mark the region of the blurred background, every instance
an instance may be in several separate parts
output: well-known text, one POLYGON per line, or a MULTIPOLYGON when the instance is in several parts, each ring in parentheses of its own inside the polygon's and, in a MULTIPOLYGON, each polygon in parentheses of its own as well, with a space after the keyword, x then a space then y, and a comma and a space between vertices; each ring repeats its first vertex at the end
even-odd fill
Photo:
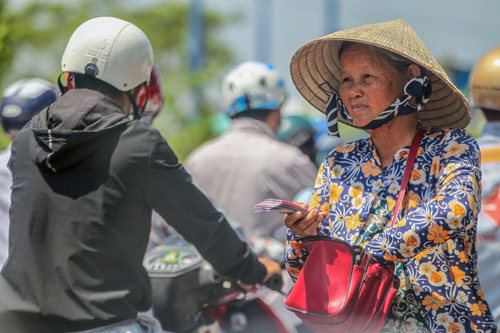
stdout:
MULTIPOLYGON (((483 53, 500 44, 500 39, 496 32, 500 30, 500 21, 497 17, 500 7, 500 2, 492 0, 474 2, 467 0, 439 1, 425 0, 414 2, 391 0, 190 0, 142 0, 83 0, 61 1, 0 0, 0 90, 19 79, 38 76, 55 83, 60 73, 60 60, 71 33, 83 22, 96 16, 115 16, 129 21, 140 27, 150 38, 154 50, 155 62, 162 73, 166 97, 164 108, 153 124, 161 131, 182 161, 195 147, 223 132, 229 122, 221 110, 220 81, 231 67, 243 61, 252 60, 266 61, 279 68, 286 78, 286 84, 290 97, 283 110, 284 114, 298 114, 307 116, 313 121, 323 121, 322 115, 301 99, 290 79, 288 66, 293 53, 305 43, 338 30, 401 18, 411 25, 457 86, 467 95, 467 82, 470 69, 483 53)), ((344 140, 354 140, 362 132, 343 126, 340 130, 344 140)), ((468 129, 477 136, 483 124, 482 116, 476 114, 468 129)), ((0 132, 0 148, 5 148, 9 142, 0 132)))

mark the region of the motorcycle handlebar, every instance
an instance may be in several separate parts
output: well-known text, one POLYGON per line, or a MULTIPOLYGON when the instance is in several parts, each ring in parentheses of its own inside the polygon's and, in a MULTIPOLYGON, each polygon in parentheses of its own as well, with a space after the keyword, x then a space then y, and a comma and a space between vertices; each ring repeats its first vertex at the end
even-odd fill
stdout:
POLYGON ((264 281, 263 285, 272 290, 280 292, 283 286, 283 279, 281 275, 279 274, 273 274, 265 283, 264 281))

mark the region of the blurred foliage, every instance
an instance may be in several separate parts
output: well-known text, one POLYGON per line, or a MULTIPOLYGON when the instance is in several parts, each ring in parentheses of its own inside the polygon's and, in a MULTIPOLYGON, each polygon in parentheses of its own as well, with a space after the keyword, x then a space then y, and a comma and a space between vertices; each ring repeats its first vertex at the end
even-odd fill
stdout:
POLYGON ((11 46, 12 42, 10 24, 11 26, 11 19, 8 14, 5 8, 5 0, 0 0, 0 73, 5 73, 10 66, 12 62, 12 50, 11 46))
MULTIPOLYGON (((11 28, 11 19, 9 15, 6 10, 5 0, 0 0, 0 70, 1 80, 4 76, 3 73, 5 73, 11 65, 13 57, 12 47, 11 28)), ((0 125, 0 150, 4 149, 9 145, 9 140, 3 131, 0 125)))
POLYGON ((202 87, 219 84, 220 72, 230 64, 233 58, 229 48, 218 39, 218 29, 239 19, 238 15, 225 17, 213 12, 204 12, 204 68, 198 72, 190 71, 189 55, 187 50, 189 9, 187 4, 176 2, 159 2, 146 5, 123 0, 113 0, 101 1, 97 7, 95 0, 85 0, 66 2, 29 2, 24 6, 6 11, 5 0, 0 0, 1 19, 0 24, 0 69, 2 74, 0 85, 2 89, 13 81, 27 77, 40 77, 55 83, 60 73, 60 60, 67 42, 75 29, 82 23, 91 18, 99 16, 113 16, 132 22, 143 30, 150 40, 153 47, 155 62, 162 73, 165 93, 165 103, 163 111, 153 124, 161 131, 181 160, 198 145, 213 137, 211 122, 214 107, 207 101, 202 87))

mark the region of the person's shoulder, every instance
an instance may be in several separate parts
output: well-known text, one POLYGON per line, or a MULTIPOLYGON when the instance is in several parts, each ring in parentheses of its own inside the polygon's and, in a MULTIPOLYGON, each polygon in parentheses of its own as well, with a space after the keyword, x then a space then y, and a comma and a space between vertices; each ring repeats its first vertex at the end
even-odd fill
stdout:
POLYGON ((462 128, 425 128, 424 132, 426 136, 441 136, 446 137, 444 136, 451 137, 473 137, 471 133, 466 129, 462 128))
POLYGON ((212 139, 206 141, 194 149, 188 156, 185 163, 186 164, 195 160, 201 159, 205 159, 207 157, 214 156, 214 152, 219 151, 219 147, 220 137, 212 139))
POLYGON ((121 144, 124 145, 130 156, 139 156, 151 158, 152 155, 156 155, 159 151, 164 153, 168 152, 169 154, 174 153, 167 141, 159 131, 159 130, 141 121, 135 120, 137 121, 132 121, 127 124, 127 129, 122 134, 121 144))
POLYGON ((479 147, 478 143, 472 134, 465 129, 426 129, 425 134, 426 136, 423 141, 424 143, 424 147, 434 154, 441 154, 442 158, 448 159, 449 158, 454 158, 463 159, 471 161, 475 161, 480 158, 479 147))
POLYGON ((135 130, 137 130, 149 132, 159 132, 157 129, 152 126, 151 125, 139 120, 133 120, 128 123, 128 126, 134 129, 135 130))
POLYGON ((477 142, 473 135, 467 130, 462 128, 458 129, 448 128, 444 129, 438 128, 428 128, 424 130, 425 136, 429 141, 439 141, 444 143, 448 143, 453 141, 456 142, 470 142, 477 146, 477 142))
POLYGON ((278 154, 280 153, 284 154, 297 155, 303 154, 299 148, 289 143, 284 142, 277 140, 279 139, 270 138, 268 145, 269 148, 275 150, 278 154))
POLYGON ((368 149, 370 149, 371 142, 370 138, 362 138, 354 141, 347 142, 340 144, 332 150, 328 156, 330 157, 333 155, 341 154, 345 156, 353 154, 363 153, 368 149))
POLYGON ((138 120, 127 123, 128 131, 131 136, 135 138, 139 142, 152 140, 155 141, 163 137, 159 131, 155 128, 150 125, 138 120))
POLYGON ((294 168, 305 168, 310 170, 314 170, 314 174, 316 174, 317 168, 307 155, 302 152, 299 148, 291 144, 279 141, 278 139, 271 139, 267 145, 261 146, 260 152, 254 156, 259 159, 264 159, 269 162, 265 166, 274 170, 273 172, 280 172, 275 167, 277 163, 281 164, 283 168, 281 169, 294 168))

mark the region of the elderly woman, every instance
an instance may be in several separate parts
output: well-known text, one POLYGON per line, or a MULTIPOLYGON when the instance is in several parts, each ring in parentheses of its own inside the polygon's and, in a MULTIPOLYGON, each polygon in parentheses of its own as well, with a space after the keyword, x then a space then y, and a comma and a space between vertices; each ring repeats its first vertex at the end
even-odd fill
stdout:
POLYGON ((464 96, 450 81, 446 74, 409 25, 402 19, 340 31, 313 41, 301 47, 291 59, 291 74, 295 85, 304 98, 326 115, 330 134, 338 135, 337 120, 367 132, 371 137, 342 145, 327 155, 320 169, 309 207, 312 211, 303 219, 300 212, 288 215, 284 222, 289 229, 285 257, 287 268, 293 279, 297 278, 308 253, 301 238, 306 236, 325 235, 361 245, 378 260, 394 261, 400 285, 388 318, 381 332, 495 332, 496 327, 478 280, 476 262, 476 226, 480 193, 480 171, 478 147, 473 137, 464 129, 471 119, 471 109, 464 96), (395 223, 391 229, 392 216, 401 185, 410 143, 419 127, 424 131, 404 200, 395 223))

